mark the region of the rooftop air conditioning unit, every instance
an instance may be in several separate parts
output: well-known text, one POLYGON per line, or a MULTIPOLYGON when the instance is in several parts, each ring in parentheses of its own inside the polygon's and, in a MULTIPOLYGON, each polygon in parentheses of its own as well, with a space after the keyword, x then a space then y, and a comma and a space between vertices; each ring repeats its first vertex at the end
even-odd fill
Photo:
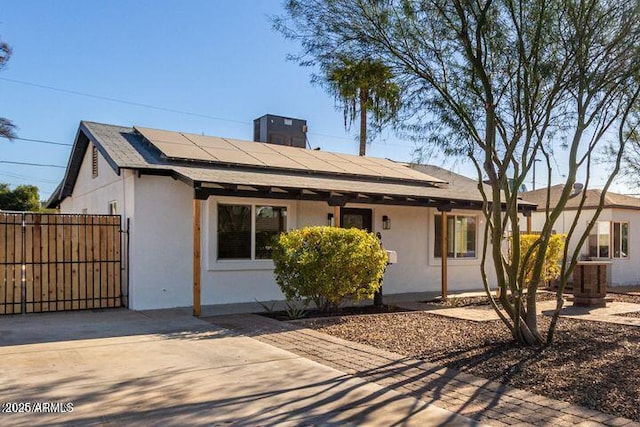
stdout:
POLYGON ((306 120, 297 119, 284 117, 275 115, 268 114, 254 120, 254 141, 259 142, 296 147, 302 148, 306 148, 306 137, 307 127, 306 120))

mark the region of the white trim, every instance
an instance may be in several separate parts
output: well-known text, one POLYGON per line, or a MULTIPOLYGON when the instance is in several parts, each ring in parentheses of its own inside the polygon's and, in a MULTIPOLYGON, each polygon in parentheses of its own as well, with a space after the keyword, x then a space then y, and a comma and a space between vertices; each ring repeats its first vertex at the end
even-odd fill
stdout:
POLYGON ((287 218, 286 231, 296 228, 296 200, 291 200, 233 197, 210 197, 207 204, 208 222, 207 226, 208 230, 207 237, 207 271, 271 271, 275 268, 272 260, 258 259, 254 259, 255 255, 255 214, 256 206, 264 206, 283 207, 287 209, 287 218), (251 259, 237 259, 239 260, 228 259, 218 260, 217 255, 218 239, 217 235, 218 205, 243 205, 251 207, 251 259))
MULTIPOLYGON (((481 262, 480 252, 482 249, 482 244, 480 231, 483 227, 484 219, 477 211, 461 210, 454 210, 446 214, 449 216, 461 216, 474 217, 476 221, 476 244, 475 257, 455 258, 447 257, 447 265, 452 266, 462 266, 479 265, 481 262)), ((429 238, 427 239, 428 243, 427 251, 428 255, 428 264, 432 266, 441 266, 441 257, 435 257, 434 251, 435 239, 435 217, 442 214, 434 208, 429 216, 428 232, 429 238)))
POLYGON ((597 220, 593 228, 587 237, 583 250, 584 256, 592 260, 616 260, 623 261, 630 260, 631 258, 629 253, 627 253, 625 257, 614 257, 615 250, 614 243, 615 239, 614 234, 614 224, 620 224, 620 243, 622 246, 622 224, 627 224, 627 245, 628 251, 631 252, 631 246, 630 242, 631 238, 631 225, 629 220, 597 220), (598 254, 600 247, 599 238, 601 234, 599 233, 598 226, 599 223, 608 223, 609 233, 609 240, 608 244, 609 252, 609 256, 605 257, 595 256, 589 256, 590 248, 589 237, 592 237, 594 230, 597 241, 597 248, 598 254))

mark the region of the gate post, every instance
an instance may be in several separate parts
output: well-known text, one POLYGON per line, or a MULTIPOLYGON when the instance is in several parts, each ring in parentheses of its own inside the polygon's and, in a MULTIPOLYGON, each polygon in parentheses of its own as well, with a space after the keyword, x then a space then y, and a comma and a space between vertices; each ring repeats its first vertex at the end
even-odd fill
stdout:
POLYGON ((21 230, 22 234, 21 245, 21 303, 21 314, 26 314, 26 213, 22 211, 22 219, 21 230))

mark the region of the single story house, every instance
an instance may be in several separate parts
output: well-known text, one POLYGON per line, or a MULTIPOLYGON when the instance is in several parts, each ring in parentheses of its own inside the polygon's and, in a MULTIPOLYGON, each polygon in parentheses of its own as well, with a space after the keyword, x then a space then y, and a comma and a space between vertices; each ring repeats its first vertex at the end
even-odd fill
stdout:
MULTIPOLYGON (((274 280, 268 238, 282 231, 312 225, 356 226, 381 233, 384 247, 397 251, 398 262, 387 269, 384 280, 384 295, 432 292, 440 292, 443 286, 452 291, 482 288, 479 276, 483 234, 482 200, 475 181, 436 167, 407 165, 386 159, 340 154, 283 145, 292 140, 279 136, 256 137, 257 142, 137 127, 126 127, 82 121, 80 125, 63 180, 49 201, 49 207, 59 207, 61 213, 118 214, 130 222, 128 268, 129 307, 133 309, 153 309, 193 305, 197 314, 200 306, 261 301, 282 300, 283 296, 274 280), (444 240, 447 246, 444 266, 441 260, 444 240), (443 213, 448 219, 442 227, 443 213)), ((284 126, 298 123, 295 119, 269 116, 270 122, 284 121, 284 126)))
MULTIPOLYGON (((610 285, 640 285, 640 251, 638 246, 632 245, 640 241, 640 198, 610 192, 606 192, 603 208, 596 224, 581 249, 581 259, 605 261, 611 263, 608 272, 610 285)), ((577 243, 577 237, 583 234, 601 201, 602 191, 598 189, 579 190, 579 186, 573 193, 564 210, 554 225, 554 232, 567 234, 578 212, 578 208, 585 191, 586 195, 584 207, 579 217, 572 245, 569 249, 573 251, 577 243)), ((531 215, 532 232, 541 230, 545 220, 545 210, 547 194, 547 188, 522 193, 522 199, 537 204, 539 209, 531 215)), ((562 184, 550 187, 550 206, 557 204, 563 188, 562 184)))

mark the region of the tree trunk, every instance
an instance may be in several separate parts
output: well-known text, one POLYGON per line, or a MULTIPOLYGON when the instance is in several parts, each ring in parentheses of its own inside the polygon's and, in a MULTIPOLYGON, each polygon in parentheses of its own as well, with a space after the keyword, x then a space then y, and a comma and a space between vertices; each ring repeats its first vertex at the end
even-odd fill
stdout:
POLYGON ((360 88, 360 124, 359 147, 359 156, 365 156, 366 151, 367 129, 367 119, 366 115, 367 113, 367 109, 366 105, 368 101, 368 90, 365 88, 360 88))

